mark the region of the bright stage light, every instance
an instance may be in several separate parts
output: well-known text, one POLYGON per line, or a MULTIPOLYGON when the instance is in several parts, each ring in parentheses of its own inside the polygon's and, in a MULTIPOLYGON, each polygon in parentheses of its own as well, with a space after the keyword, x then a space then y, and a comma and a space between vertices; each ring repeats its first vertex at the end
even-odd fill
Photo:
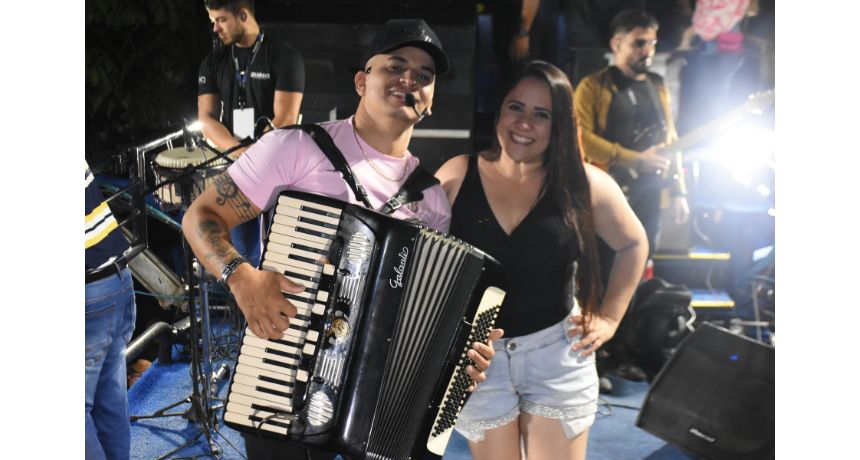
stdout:
MULTIPOLYGON (((751 125, 737 125, 723 131, 713 143, 695 156, 716 161, 724 165, 736 181, 748 188, 752 183, 752 179, 755 171, 763 166, 774 169, 775 163, 775 133, 771 130, 764 129, 751 125)), ((769 188, 767 193, 757 186, 759 193, 766 196, 770 194, 769 188)))

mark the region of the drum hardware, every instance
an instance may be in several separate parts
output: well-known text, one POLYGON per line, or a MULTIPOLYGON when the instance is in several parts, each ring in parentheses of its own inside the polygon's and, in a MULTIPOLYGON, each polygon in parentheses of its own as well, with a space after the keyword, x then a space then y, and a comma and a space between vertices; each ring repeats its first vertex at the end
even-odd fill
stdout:
POLYGON ((184 146, 163 151, 156 156, 152 164, 153 173, 160 182, 153 186, 154 197, 164 211, 177 211, 182 207, 183 193, 186 189, 192 200, 200 194, 210 184, 214 181, 214 177, 224 171, 228 165, 226 161, 214 157, 207 159, 206 151, 198 147, 188 151, 184 146))
MULTIPOLYGON (((176 453, 196 443, 201 437, 205 436, 211 455, 220 458, 220 449, 214 442, 212 434, 216 429, 217 422, 216 411, 223 408, 223 403, 211 404, 217 399, 214 391, 218 386, 214 384, 210 354, 210 327, 208 305, 208 281, 203 277, 202 268, 196 271, 194 257, 186 239, 182 236, 182 248, 186 274, 186 283, 184 287, 187 298, 189 325, 189 345, 191 356, 190 366, 192 382, 192 393, 185 398, 169 405, 149 415, 129 417, 132 422, 143 419, 180 416, 196 423, 198 430, 198 434, 183 444, 158 458, 163 459, 171 457, 176 453), (187 402, 191 406, 183 412, 167 412, 170 410, 187 402), (195 280, 199 280, 196 287, 199 294, 199 311, 195 291, 195 280)), ((182 207, 185 211, 190 204, 190 189, 186 188, 182 198, 182 207)))
POLYGON ((223 172, 234 160, 230 155, 237 150, 249 145, 255 141, 248 139, 244 140, 237 145, 222 152, 212 147, 204 140, 196 140, 191 136, 186 136, 186 146, 175 148, 171 147, 159 153, 151 164, 152 170, 159 182, 146 190, 145 193, 154 193, 156 199, 164 211, 178 211, 182 204, 182 192, 185 188, 191 191, 191 201, 203 191, 208 185, 214 181, 215 176, 223 172))
MULTIPOLYGON (((145 208, 145 214, 150 217, 166 225, 171 229, 180 232, 182 231, 181 224, 173 218, 154 206, 146 203, 145 208)), ((108 194, 116 193, 120 188, 116 186, 108 183, 99 182, 99 186, 108 194)), ((131 206, 131 197, 129 193, 126 192, 119 194, 118 198, 124 200, 127 206, 131 206)), ((126 235, 129 239, 133 237, 130 235, 126 235)))
MULTIPOLYGON (((167 310, 172 305, 178 305, 183 310, 187 308, 184 302, 179 302, 175 300, 183 297, 184 293, 183 286, 180 279, 149 249, 143 249, 141 256, 129 261, 128 265, 134 277, 150 292, 157 295, 156 299, 162 309, 167 310)), ((126 237, 130 237, 128 230, 123 228, 122 230, 126 237)))
MULTIPOLYGON (((223 373, 213 373, 210 355, 210 330, 208 299, 209 281, 201 265, 197 264, 188 242, 183 236, 181 240, 186 277, 185 291, 190 321, 190 338, 192 393, 182 400, 165 407, 149 415, 129 417, 132 422, 139 419, 181 416, 197 424, 198 434, 185 443, 158 458, 167 458, 197 442, 201 436, 205 436, 211 454, 220 458, 220 450, 213 440, 212 434, 217 425, 216 410, 223 408, 223 403, 211 404, 216 400, 217 380, 223 373), (184 412, 166 412, 184 403, 189 403, 190 407, 184 412), (199 298, 199 311, 197 301, 196 294, 199 298)), ((140 215, 144 217, 143 233, 145 237, 144 196, 170 184, 176 184, 171 193, 175 190, 178 200, 175 204, 180 211, 186 211, 195 197, 195 186, 202 192, 207 176, 212 165, 221 160, 224 167, 230 160, 227 155, 252 143, 248 138, 233 148, 220 152, 200 141, 195 149, 173 148, 172 141, 180 137, 187 138, 188 128, 175 132, 133 149, 135 159, 132 179, 141 185, 138 200, 132 200, 133 215, 140 215), (153 150, 164 146, 177 157, 182 158, 181 152, 188 154, 208 150, 216 154, 197 164, 187 164, 173 175, 151 187, 146 187, 146 167, 149 162, 148 157, 153 150), (198 187, 197 182, 202 176, 204 185, 198 187)))
POLYGON ((171 335, 176 335, 175 329, 169 324, 165 322, 160 321, 151 325, 136 338, 129 343, 126 348, 125 355, 126 364, 130 365, 150 346, 155 342, 158 346, 158 360, 162 363, 168 363, 172 362, 171 351, 172 344, 171 335))
POLYGON ((199 136, 202 128, 202 122, 196 121, 189 123, 188 120, 183 118, 185 125, 185 129, 183 129, 183 139, 185 148, 190 152, 202 144, 206 144, 205 140, 199 136))
POLYGON ((146 245, 148 244, 148 237, 145 212, 146 207, 145 196, 153 191, 147 189, 147 155, 151 152, 166 145, 172 146, 172 141, 183 135, 184 130, 180 130, 141 145, 127 149, 125 153, 131 183, 135 185, 135 192, 131 197, 132 216, 136 217, 133 231, 135 242, 146 245))

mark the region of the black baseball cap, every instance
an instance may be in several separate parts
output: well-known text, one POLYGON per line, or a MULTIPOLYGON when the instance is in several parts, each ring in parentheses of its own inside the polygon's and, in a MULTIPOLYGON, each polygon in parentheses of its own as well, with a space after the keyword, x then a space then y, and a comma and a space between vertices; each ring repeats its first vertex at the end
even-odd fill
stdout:
POLYGON ((375 55, 389 52, 407 46, 417 47, 427 52, 433 59, 437 75, 442 76, 449 70, 449 61, 440 41, 428 24, 422 19, 389 19, 376 35, 371 45, 370 53, 365 62, 375 55))

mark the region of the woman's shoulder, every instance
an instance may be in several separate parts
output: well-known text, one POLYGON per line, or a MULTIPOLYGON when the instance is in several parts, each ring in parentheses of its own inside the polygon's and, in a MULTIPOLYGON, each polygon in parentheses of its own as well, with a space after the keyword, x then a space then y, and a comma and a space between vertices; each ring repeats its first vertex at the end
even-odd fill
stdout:
POLYGON ((587 178, 591 181, 600 181, 613 180, 611 176, 605 171, 599 167, 587 162, 584 162, 584 168, 587 178))
POLYGON ((440 182, 440 184, 448 199, 449 203, 453 204, 465 178, 469 163, 470 155, 463 154, 452 157, 447 161, 436 171, 435 175, 440 182))
POLYGON ((619 199, 624 200, 623 194, 615 179, 602 169, 589 163, 585 163, 585 172, 588 179, 592 197, 592 204, 595 205, 606 202, 608 200, 615 200, 619 199))
POLYGON ((460 154, 449 159, 438 168, 436 175, 441 181, 444 176, 446 178, 451 177, 463 177, 468 168, 468 164, 470 156, 469 154, 460 154))

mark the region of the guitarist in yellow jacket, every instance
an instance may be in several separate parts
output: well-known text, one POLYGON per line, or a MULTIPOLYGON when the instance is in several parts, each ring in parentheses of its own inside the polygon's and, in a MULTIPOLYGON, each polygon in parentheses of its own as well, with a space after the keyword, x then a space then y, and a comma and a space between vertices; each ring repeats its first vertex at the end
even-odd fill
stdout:
MULTIPOLYGON (((614 64, 584 78, 577 87, 575 95, 575 108, 579 145, 584 159, 609 171, 625 192, 633 209, 645 228, 649 244, 649 256, 653 253, 660 228, 661 208, 672 206, 676 223, 684 223, 689 216, 680 152, 669 155, 666 147, 677 138, 666 84, 660 76, 648 70, 655 52, 658 24, 652 14, 639 10, 627 10, 618 14, 611 23, 612 36, 610 46, 614 56, 614 64)), ((601 266, 611 266, 611 253, 602 254, 601 266)))

